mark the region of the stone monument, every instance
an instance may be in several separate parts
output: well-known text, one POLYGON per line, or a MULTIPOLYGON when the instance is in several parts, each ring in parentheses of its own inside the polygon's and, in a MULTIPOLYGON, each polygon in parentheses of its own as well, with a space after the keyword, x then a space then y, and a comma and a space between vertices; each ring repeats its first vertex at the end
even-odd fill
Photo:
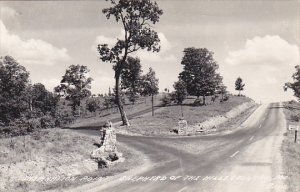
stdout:
POLYGON ((181 118, 180 117, 178 124, 178 133, 179 135, 183 135, 187 134, 187 129, 186 131, 187 127, 187 121, 185 119, 181 118))
POLYGON ((96 144, 99 148, 95 149, 91 154, 91 159, 92 159, 98 163, 98 168, 102 168, 111 166, 118 162, 123 162, 124 160, 121 153, 117 151, 116 142, 116 132, 111 122, 106 122, 104 126, 100 130, 100 142, 96 144))

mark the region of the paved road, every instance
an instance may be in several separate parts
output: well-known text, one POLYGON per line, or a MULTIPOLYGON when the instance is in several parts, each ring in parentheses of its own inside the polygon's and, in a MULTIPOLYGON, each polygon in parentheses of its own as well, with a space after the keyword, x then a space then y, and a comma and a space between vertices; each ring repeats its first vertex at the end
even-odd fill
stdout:
POLYGON ((154 176, 161 176, 162 181, 121 181, 121 178, 117 181, 112 182, 112 184, 106 183, 99 186, 93 186, 89 191, 141 191, 145 192, 168 191, 172 192, 195 191, 247 192, 253 191, 257 192, 262 191, 284 191, 285 189, 282 178, 280 147, 285 129, 286 124, 282 110, 279 104, 273 104, 269 105, 262 105, 234 132, 221 135, 203 136, 199 137, 167 138, 132 136, 117 135, 117 140, 130 146, 146 155, 154 166, 135 175, 127 175, 126 180, 131 176, 135 176, 141 179, 154 176), (171 176, 177 176, 177 180, 171 180, 171 176))

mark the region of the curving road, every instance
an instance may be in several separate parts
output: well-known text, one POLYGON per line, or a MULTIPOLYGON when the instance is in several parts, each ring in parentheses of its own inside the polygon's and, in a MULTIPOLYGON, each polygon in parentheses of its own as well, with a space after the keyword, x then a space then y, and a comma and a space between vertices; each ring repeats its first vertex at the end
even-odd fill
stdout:
MULTIPOLYGON (((173 138, 166 138, 133 136, 117 135, 117 140, 145 154, 150 160, 152 167, 143 170, 137 171, 133 174, 124 174, 113 181, 106 183, 101 183, 80 187, 72 191, 108 191, 112 192, 127 191, 136 191, 151 192, 164 191, 168 192, 199 191, 242 192, 253 191, 257 192, 264 191, 279 191, 281 192, 285 190, 284 179, 282 176, 282 167, 280 148, 286 125, 285 119, 280 104, 271 104, 269 105, 262 105, 241 125, 235 131, 224 134, 206 136, 173 138)), ((93 130, 84 132, 89 134, 93 134, 93 130)))

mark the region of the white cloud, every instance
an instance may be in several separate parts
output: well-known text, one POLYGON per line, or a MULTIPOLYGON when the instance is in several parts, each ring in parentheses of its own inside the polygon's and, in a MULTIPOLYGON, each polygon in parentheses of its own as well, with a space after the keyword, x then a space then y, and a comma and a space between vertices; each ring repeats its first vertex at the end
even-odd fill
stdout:
POLYGON ((287 65, 294 66, 299 63, 299 49, 297 45, 290 44, 286 41, 278 36, 270 36, 268 35, 264 37, 255 37, 246 41, 245 48, 241 50, 233 51, 229 52, 229 56, 226 60, 227 63, 233 65, 263 65, 276 66, 287 65))
POLYGON ((110 47, 113 46, 116 41, 116 40, 117 39, 108 37, 101 35, 99 36, 97 36, 96 39, 96 45, 101 44, 108 44, 110 47))
POLYGON ((165 33, 158 33, 158 36, 160 40, 161 50, 161 52, 165 52, 171 49, 172 47, 171 43, 170 43, 164 34, 165 33))
POLYGON ((225 67, 221 67, 220 70, 225 74, 224 76, 232 91, 234 90, 234 81, 239 75, 243 78, 246 84, 245 89, 246 87, 245 93, 257 100, 262 100, 266 102, 271 101, 279 101, 291 99, 291 95, 283 91, 283 87, 284 83, 290 81, 294 70, 294 66, 299 64, 299 47, 290 43, 278 36, 272 36, 268 35, 263 37, 255 37, 246 41, 244 48, 233 51, 229 51, 228 56, 225 60, 225 67))
POLYGON ((92 84, 91 82, 92 92, 95 93, 108 93, 109 87, 112 89, 114 87, 115 83, 115 79, 113 78, 113 74, 109 74, 101 73, 100 75, 96 76, 93 79, 92 84))
POLYGON ((15 10, 11 8, 6 6, 2 6, 1 8, 0 6, 0 11, 1 19, 5 20, 5 21, 7 20, 14 19, 18 14, 15 10))
POLYGON ((67 52, 67 48, 58 48, 47 42, 39 39, 34 39, 22 40, 19 36, 8 31, 8 30, 2 21, 0 19, 0 29, 1 33, 0 34, 0 53, 3 57, 3 55, 10 55, 14 57, 19 60, 21 64, 28 65, 53 65, 58 63, 61 61, 66 61, 70 59, 70 57, 67 52))

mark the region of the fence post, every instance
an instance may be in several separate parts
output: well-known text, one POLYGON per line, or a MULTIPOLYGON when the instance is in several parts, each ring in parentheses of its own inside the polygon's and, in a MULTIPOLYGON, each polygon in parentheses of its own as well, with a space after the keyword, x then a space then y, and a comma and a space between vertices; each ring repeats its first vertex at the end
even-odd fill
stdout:
POLYGON ((297 143, 297 132, 298 132, 296 128, 295 131, 295 138, 294 143, 297 143))

